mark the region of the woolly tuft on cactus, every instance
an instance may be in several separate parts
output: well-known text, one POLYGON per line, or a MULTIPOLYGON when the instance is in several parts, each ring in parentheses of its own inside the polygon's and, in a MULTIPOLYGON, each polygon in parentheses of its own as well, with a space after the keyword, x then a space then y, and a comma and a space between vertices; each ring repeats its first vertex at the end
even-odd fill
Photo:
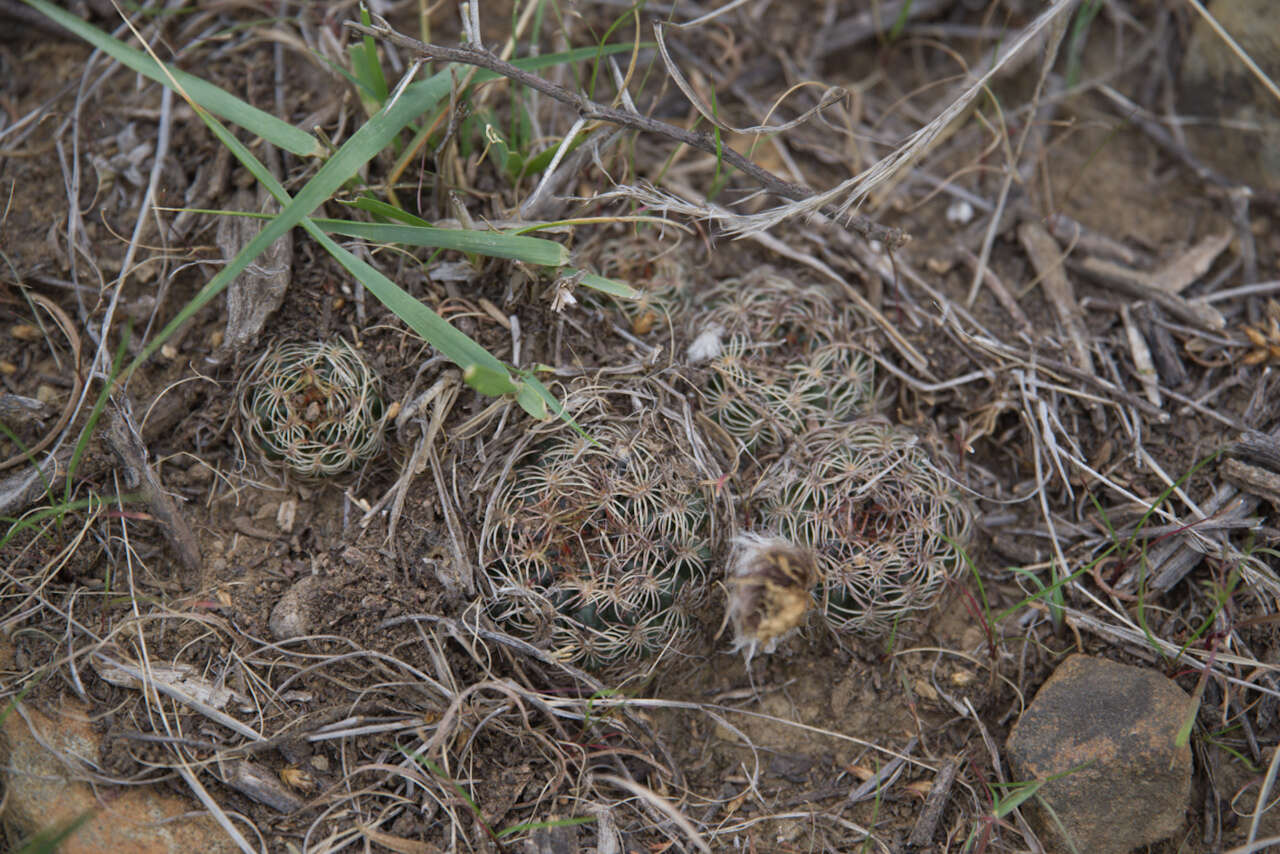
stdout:
POLYGON ((335 475, 344 472, 373 457, 381 448, 383 429, 383 406, 379 393, 380 381, 352 346, 340 338, 331 342, 281 343, 268 349, 242 380, 239 401, 240 413, 247 432, 271 461, 282 461, 303 476, 335 475))
POLYGON ((820 578, 820 604, 830 624, 838 631, 874 635, 886 633, 901 617, 932 607, 946 580, 955 577, 963 567, 960 550, 968 536, 972 515, 947 476, 932 461, 915 436, 878 418, 865 418, 840 429, 823 429, 805 435, 797 442, 795 451, 767 468, 754 491, 753 513, 758 529, 773 531, 790 542, 815 550, 820 578))
POLYGON ((708 594, 713 532, 710 488, 716 473, 707 471, 700 437, 689 434, 691 419, 677 419, 662 406, 662 391, 653 385, 631 383, 625 392, 594 387, 572 394, 565 402, 589 440, 561 424, 517 456, 509 476, 497 488, 482 538, 493 595, 489 613, 510 632, 549 649, 562 660, 596 668, 632 662, 666 651, 680 652, 693 634, 693 614, 708 594))

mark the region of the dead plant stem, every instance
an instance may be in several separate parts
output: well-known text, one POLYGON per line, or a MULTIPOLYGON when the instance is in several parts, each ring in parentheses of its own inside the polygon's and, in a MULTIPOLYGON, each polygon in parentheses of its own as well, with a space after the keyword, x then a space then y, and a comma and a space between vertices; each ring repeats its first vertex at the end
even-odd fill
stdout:
MULTIPOLYGON (((770 192, 793 201, 802 201, 815 195, 809 188, 782 179, 750 161, 709 134, 685 129, 638 114, 607 106, 521 69, 484 50, 475 48, 450 48, 425 43, 397 33, 388 26, 369 27, 348 21, 345 27, 360 33, 387 40, 398 47, 416 52, 427 59, 482 67, 537 91, 574 108, 582 119, 605 122, 663 136, 718 157, 756 180, 770 192)), ((909 242, 909 235, 900 229, 883 226, 861 215, 841 213, 835 205, 822 207, 822 212, 837 222, 845 221, 851 229, 869 239, 879 241, 891 250, 909 242)))

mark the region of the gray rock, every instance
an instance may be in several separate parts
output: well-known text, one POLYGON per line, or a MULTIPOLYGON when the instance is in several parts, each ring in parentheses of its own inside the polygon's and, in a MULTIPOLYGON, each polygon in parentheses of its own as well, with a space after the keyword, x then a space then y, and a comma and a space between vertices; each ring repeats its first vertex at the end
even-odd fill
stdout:
MULTIPOLYGON (((1196 15, 1181 70, 1180 113, 1209 121, 1189 125, 1183 129, 1194 153, 1229 179, 1261 190, 1280 191, 1280 104, 1237 55, 1200 15, 1196 15)), ((1280 15, 1275 14, 1275 0, 1215 0, 1206 6, 1209 12, 1272 80, 1280 79, 1280 15)))
POLYGON ((1137 846, 1151 844, 1177 833, 1183 827, 1190 796, 1192 763, 1189 745, 1176 746, 1175 737, 1190 710, 1191 697, 1159 672, 1075 654, 1058 667, 1013 728, 1006 748, 1016 781, 1044 780, 1058 774, 1065 775, 1044 785, 1037 793, 1044 804, 1032 798, 1022 809, 1052 850, 1071 850, 1061 831, 1080 854, 1126 854, 1137 846))
POLYGON ((273 609, 269 619, 269 627, 272 634, 277 640, 287 640, 311 633, 322 590, 322 576, 310 575, 298 581, 284 593, 273 609))

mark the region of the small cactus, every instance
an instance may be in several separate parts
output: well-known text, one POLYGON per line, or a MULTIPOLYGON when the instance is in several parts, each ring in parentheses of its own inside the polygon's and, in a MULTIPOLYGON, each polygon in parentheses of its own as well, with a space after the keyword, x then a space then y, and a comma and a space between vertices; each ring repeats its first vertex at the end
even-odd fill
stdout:
POLYGON ((843 423, 856 416, 872 396, 872 373, 869 361, 848 343, 849 330, 857 318, 850 312, 838 310, 824 289, 798 286, 766 269, 742 280, 729 280, 712 289, 705 301, 706 309, 689 355, 692 361, 707 361, 709 370, 702 386, 707 414, 751 452, 759 448, 777 448, 806 429, 843 423))
POLYGON ((961 549, 969 533, 972 515, 948 478, 931 460, 915 436, 878 418, 864 418, 842 428, 823 429, 802 436, 792 454, 777 461, 762 474, 754 495, 754 520, 758 529, 773 531, 790 542, 815 551, 821 583, 821 606, 829 622, 837 631, 875 635, 885 633, 903 616, 932 607, 945 581, 962 570, 961 549))
POLYGON ((611 297, 597 301, 611 305, 623 315, 632 334, 643 336, 651 333, 669 335, 671 327, 682 314, 687 303, 688 280, 692 271, 681 260, 682 256, 650 229, 607 240, 593 252, 600 262, 602 275, 627 282, 637 292, 634 298, 611 297))
POLYGON ((668 650, 681 651, 693 632, 693 614, 708 594, 712 534, 710 480, 690 451, 684 423, 674 421, 657 406, 626 414, 612 411, 603 395, 590 391, 588 406, 574 406, 582 394, 570 398, 574 419, 590 439, 558 424, 553 435, 518 456, 510 475, 496 490, 492 513, 482 538, 488 556, 486 570, 494 591, 489 613, 510 631, 551 649, 561 660, 596 668, 631 662, 668 650))
POLYGON ((298 473, 308 477, 340 474, 373 457, 381 448, 383 433, 383 405, 379 393, 380 381, 357 351, 342 338, 327 342, 303 343, 287 342, 269 348, 244 377, 239 398, 240 415, 249 434, 271 461, 283 461, 298 473))

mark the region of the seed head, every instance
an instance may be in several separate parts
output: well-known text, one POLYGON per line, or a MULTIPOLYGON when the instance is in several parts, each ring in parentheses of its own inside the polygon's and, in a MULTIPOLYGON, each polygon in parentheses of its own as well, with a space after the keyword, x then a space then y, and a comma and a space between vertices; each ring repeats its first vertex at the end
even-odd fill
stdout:
POLYGON ((735 537, 730 576, 728 614, 735 631, 735 649, 745 649, 748 662, 759 648, 772 654, 777 644, 802 624, 813 602, 810 591, 819 579, 814 553, 781 538, 748 533, 735 537))

